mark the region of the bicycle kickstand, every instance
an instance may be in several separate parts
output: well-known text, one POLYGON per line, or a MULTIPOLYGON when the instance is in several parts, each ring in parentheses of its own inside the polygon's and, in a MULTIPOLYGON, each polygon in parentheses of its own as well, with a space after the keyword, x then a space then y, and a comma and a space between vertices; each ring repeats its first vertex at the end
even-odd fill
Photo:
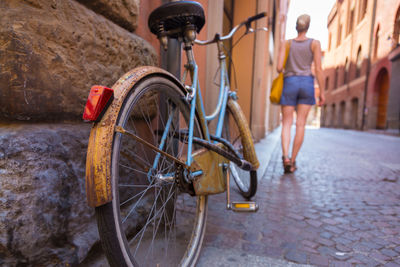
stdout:
POLYGON ((226 177, 227 181, 226 182, 227 189, 226 193, 227 199, 227 210, 231 210, 235 212, 257 212, 259 208, 258 204, 256 202, 252 201, 235 201, 231 202, 230 199, 230 177, 229 172, 228 170, 226 177))

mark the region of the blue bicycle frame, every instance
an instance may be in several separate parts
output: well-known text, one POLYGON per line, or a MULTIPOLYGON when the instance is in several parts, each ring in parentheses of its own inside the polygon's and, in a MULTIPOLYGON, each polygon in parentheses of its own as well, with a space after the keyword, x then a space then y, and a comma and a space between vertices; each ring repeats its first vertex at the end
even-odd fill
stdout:
POLYGON ((204 134, 206 140, 210 141, 210 135, 207 123, 208 122, 218 118, 215 134, 216 137, 221 137, 228 98, 230 89, 229 84, 229 78, 226 69, 226 58, 222 50, 222 43, 218 42, 219 54, 220 76, 220 84, 218 101, 214 112, 210 115, 206 117, 198 76, 198 67, 195 61, 191 44, 186 43, 185 48, 187 59, 182 81, 184 84, 189 71, 192 82, 192 85, 190 86, 188 92, 187 99, 191 104, 189 127, 188 154, 186 164, 190 166, 192 162, 192 151, 193 137, 194 119, 196 115, 196 110, 200 117, 200 121, 204 134))

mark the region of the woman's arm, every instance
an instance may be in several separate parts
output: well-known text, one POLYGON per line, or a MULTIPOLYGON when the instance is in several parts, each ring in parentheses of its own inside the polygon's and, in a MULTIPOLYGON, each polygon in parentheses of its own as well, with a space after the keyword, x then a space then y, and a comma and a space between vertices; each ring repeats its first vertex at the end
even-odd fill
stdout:
POLYGON ((281 42, 279 49, 278 59, 276 69, 278 73, 282 72, 283 70, 283 65, 285 54, 285 49, 288 41, 283 41, 285 42, 281 42))
POLYGON ((319 87, 320 94, 319 99, 319 105, 323 105, 325 101, 325 99, 323 79, 324 76, 321 63, 321 55, 322 55, 320 42, 317 40, 313 40, 312 45, 313 59, 314 61, 315 73, 319 87))

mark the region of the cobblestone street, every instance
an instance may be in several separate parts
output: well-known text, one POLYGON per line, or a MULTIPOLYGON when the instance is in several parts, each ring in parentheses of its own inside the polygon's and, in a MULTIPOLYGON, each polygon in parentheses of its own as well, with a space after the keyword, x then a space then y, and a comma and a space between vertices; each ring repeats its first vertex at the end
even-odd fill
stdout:
MULTIPOLYGON (((255 214, 234 213, 225 209, 225 194, 210 197, 206 235, 198 266, 231 266, 286 266, 300 264, 323 266, 400 266, 400 138, 391 136, 346 130, 326 129, 307 129, 305 140, 297 161, 298 169, 294 174, 283 174, 279 141, 275 144, 270 161, 259 180, 258 192, 255 198, 261 209, 255 214)), ((233 192, 233 199, 240 200, 238 193, 233 192)))

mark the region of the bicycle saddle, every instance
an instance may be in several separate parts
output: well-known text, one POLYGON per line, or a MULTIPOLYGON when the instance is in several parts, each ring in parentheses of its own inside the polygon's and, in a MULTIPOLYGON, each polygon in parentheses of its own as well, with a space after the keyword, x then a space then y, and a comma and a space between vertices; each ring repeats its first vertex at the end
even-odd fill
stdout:
POLYGON ((203 7, 199 3, 192 1, 179 1, 175 2, 171 2, 163 5, 155 9, 150 15, 148 21, 148 25, 152 33, 159 36, 164 34, 171 38, 177 38, 183 36, 186 26, 195 27, 196 32, 199 33, 205 23, 205 17, 203 7))

